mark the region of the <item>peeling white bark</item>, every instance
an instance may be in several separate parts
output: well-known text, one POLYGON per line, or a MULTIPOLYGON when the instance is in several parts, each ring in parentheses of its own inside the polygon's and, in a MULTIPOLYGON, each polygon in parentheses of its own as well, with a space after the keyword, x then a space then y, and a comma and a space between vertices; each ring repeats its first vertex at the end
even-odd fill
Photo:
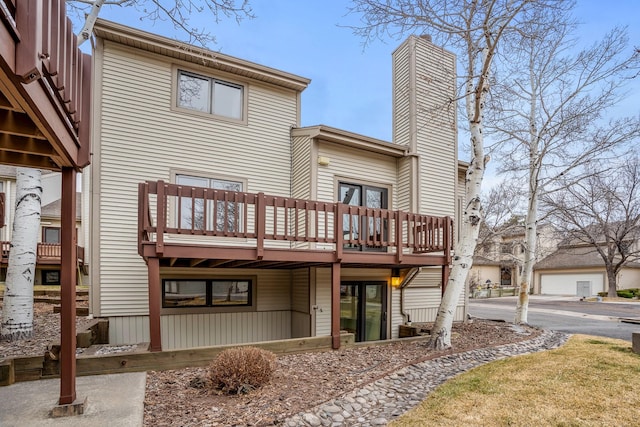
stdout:
POLYGON ((7 273, 2 315, 1 338, 7 340, 16 340, 30 338, 33 333, 33 289, 35 274, 38 236, 40 224, 42 191, 41 182, 41 171, 27 168, 17 168, 16 181, 16 202, 12 236, 7 273))

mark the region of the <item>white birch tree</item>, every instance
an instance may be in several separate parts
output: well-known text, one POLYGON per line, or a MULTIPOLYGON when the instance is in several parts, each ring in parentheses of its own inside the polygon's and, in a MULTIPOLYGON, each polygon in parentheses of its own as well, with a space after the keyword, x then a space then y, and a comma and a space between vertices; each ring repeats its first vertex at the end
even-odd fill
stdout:
POLYGON ((451 346, 451 331, 455 310, 472 264, 482 216, 481 197, 481 188, 488 156, 485 156, 484 133, 484 123, 485 107, 491 84, 494 80, 492 76, 494 60, 502 47, 503 41, 523 25, 529 11, 540 7, 554 10, 568 7, 573 3, 548 0, 354 0, 351 12, 362 15, 363 26, 354 30, 367 39, 389 35, 402 36, 410 32, 430 32, 433 38, 444 46, 457 52, 462 74, 461 98, 470 136, 469 143, 471 158, 466 177, 466 195, 463 213, 461 239, 455 249, 450 276, 438 310, 429 346, 435 348, 446 348, 451 346))
POLYGON ((16 198, 14 219, 6 279, 2 314, 1 339, 11 341, 30 338, 33 333, 33 290, 37 252, 37 244, 40 224, 42 191, 41 182, 41 172, 35 169, 25 168, 17 168, 16 177, 16 198))
POLYGON ((606 154, 640 134, 640 124, 637 118, 613 120, 603 123, 602 119, 608 110, 621 100, 623 94, 621 90, 637 70, 640 56, 629 48, 625 29, 617 28, 605 35, 601 41, 575 54, 568 53, 576 42, 570 36, 575 27, 570 14, 538 9, 521 28, 521 37, 511 40, 514 44, 501 70, 504 74, 497 88, 498 96, 489 102, 491 117, 487 128, 497 140, 496 144, 504 159, 503 170, 524 174, 528 195, 525 229, 524 261, 514 322, 518 324, 528 322, 528 301, 536 255, 538 215, 540 195, 553 188, 561 177, 566 182, 569 175, 578 173, 590 162, 606 162, 606 154))

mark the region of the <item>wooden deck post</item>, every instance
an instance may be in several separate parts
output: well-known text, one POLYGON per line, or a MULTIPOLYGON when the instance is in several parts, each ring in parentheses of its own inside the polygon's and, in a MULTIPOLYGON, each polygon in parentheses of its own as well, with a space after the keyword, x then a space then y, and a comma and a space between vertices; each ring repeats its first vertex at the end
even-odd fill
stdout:
POLYGON ((444 296, 450 273, 450 267, 452 259, 451 252, 453 248, 453 218, 446 216, 443 227, 443 242, 445 258, 445 264, 442 268, 442 296, 444 296))
POLYGON ((77 282, 76 269, 77 251, 75 226, 76 216, 76 171, 72 168, 62 168, 61 218, 61 335, 60 368, 60 390, 59 405, 71 405, 76 399, 76 286, 77 282))
POLYGON ((332 347, 334 349, 340 349, 340 289, 341 263, 333 263, 331 271, 331 325, 332 347))
MULTIPOLYGON (((257 241, 256 240, 257 252, 257 259, 260 260, 264 257, 264 245, 266 222, 266 210, 265 197, 264 193, 261 192, 257 195, 255 207, 256 211, 255 217, 256 219, 256 224, 255 228, 257 241)), ((277 209, 277 207, 274 211, 274 216, 277 209)))
POLYGON ((160 318, 161 302, 161 285, 159 267, 159 258, 151 257, 147 259, 148 271, 149 297, 149 314, 150 336, 150 352, 162 351, 160 318))

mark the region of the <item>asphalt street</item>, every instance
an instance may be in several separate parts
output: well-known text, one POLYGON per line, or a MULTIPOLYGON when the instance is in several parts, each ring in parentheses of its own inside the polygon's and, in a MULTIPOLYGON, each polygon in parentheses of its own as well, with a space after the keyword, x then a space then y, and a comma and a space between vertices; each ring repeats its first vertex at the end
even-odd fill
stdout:
MULTIPOLYGON (((621 339, 630 341, 632 332, 640 332, 640 303, 627 303, 583 302, 576 297, 560 297, 538 296, 530 296, 528 319, 530 325, 546 329, 555 330, 569 333, 595 335, 621 339), (620 319, 637 319, 637 323, 626 323, 620 319)), ((514 319, 517 297, 505 297, 501 298, 481 299, 471 299, 469 305, 469 313, 473 317, 504 320, 512 323, 514 319)))

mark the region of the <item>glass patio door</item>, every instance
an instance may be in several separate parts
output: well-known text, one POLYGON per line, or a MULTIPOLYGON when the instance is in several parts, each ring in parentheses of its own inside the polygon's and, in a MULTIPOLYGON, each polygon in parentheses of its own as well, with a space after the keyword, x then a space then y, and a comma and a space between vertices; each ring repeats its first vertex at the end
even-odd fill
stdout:
MULTIPOLYGON (((387 189, 377 187, 344 183, 339 183, 339 200, 344 204, 352 206, 361 206, 369 208, 386 209, 387 205, 388 194, 387 189)), ((345 214, 343 218, 343 233, 346 239, 350 237, 357 239, 361 232, 366 233, 367 237, 378 242, 387 235, 387 223, 379 218, 362 218, 357 215, 351 215, 345 214)), ((383 248, 377 247, 362 247, 361 245, 347 244, 345 247, 363 250, 380 250, 383 248)))
POLYGON ((342 282, 341 287, 340 310, 340 321, 341 329, 353 333, 357 342, 366 341, 373 341, 386 339, 387 297, 386 293, 387 289, 387 282, 342 282))

